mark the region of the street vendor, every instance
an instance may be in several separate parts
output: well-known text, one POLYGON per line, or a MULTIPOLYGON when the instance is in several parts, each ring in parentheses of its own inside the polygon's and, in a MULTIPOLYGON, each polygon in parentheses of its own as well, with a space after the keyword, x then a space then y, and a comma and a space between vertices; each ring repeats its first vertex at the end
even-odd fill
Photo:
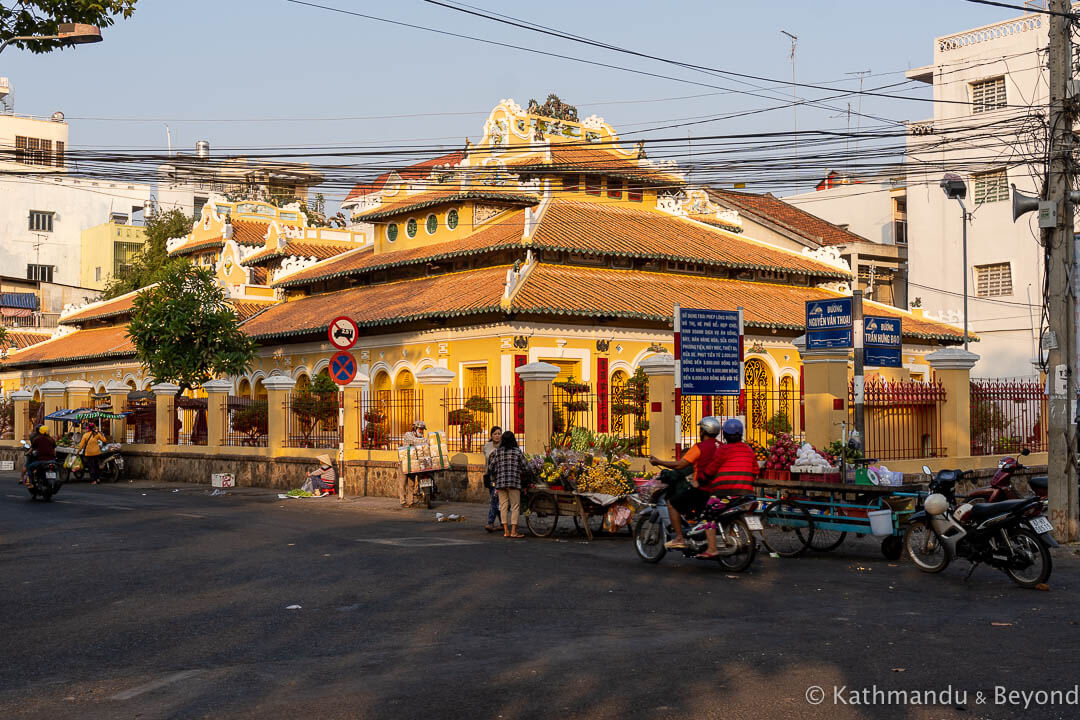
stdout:
POLYGON ((337 477, 335 468, 328 454, 321 454, 316 458, 319 462, 319 467, 307 474, 307 479, 311 481, 313 496, 318 497, 329 494, 335 489, 337 477))
POLYGON ((33 450, 33 461, 27 462, 25 476, 29 485, 30 481, 30 475, 33 469, 41 464, 55 460, 56 441, 50 436, 48 427, 42 424, 39 428, 35 428, 34 432, 31 437, 30 443, 33 450))
MULTIPOLYGON (((686 543, 682 528, 681 514, 699 517, 705 509, 710 497, 735 497, 753 492, 753 481, 758 469, 754 450, 743 441, 743 424, 736 418, 730 418, 722 423, 716 416, 707 416, 699 421, 700 441, 691 447, 678 461, 667 461, 651 456, 650 461, 653 465, 690 476, 687 480, 680 476, 667 484, 675 486, 669 502, 669 513, 675 537, 665 545, 670 549, 684 548, 686 543), (722 432, 724 441, 722 445, 717 439, 722 432), (686 472, 693 467, 693 474, 686 472)), ((706 528, 708 550, 697 557, 706 558, 717 556, 715 527, 706 528)))
MULTIPOLYGON (((418 487, 419 474, 408 474, 403 472, 400 488, 400 501, 403 507, 412 507, 417 504, 420 498, 418 487)), ((412 425, 411 430, 405 433, 403 439, 403 445, 421 447, 427 445, 429 441, 426 435, 426 425, 423 420, 416 420, 412 425)))

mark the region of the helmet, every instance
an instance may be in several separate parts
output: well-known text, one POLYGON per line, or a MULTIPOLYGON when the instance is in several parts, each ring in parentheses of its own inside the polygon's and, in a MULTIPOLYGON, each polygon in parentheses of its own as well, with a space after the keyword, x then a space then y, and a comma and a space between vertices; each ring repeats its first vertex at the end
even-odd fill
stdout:
POLYGON ((422 420, 418 420, 413 423, 413 427, 415 428, 426 429, 426 425, 424 421, 422 420))
POLYGON ((38 432, 41 434, 48 434, 49 430, 48 426, 43 424, 39 427, 38 432))
POLYGON ((706 416, 699 421, 698 426, 704 433, 711 436, 718 436, 722 430, 721 420, 714 416, 706 416))
POLYGON ((924 508, 927 513, 935 516, 944 514, 948 508, 948 502, 944 495, 939 493, 935 493, 928 496, 924 503, 924 508))
POLYGON ((738 418, 730 418, 724 421, 722 430, 725 435, 742 435, 744 431, 743 423, 738 418))

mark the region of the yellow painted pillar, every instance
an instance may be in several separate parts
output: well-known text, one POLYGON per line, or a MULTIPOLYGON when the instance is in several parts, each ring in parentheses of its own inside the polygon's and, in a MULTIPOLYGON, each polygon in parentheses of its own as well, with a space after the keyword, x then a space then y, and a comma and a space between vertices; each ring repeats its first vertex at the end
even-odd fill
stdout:
MULTIPOLYGON (((125 383, 113 380, 106 384, 106 391, 109 395, 110 405, 113 413, 123 413, 126 409, 127 399, 130 389, 125 383)), ((126 420, 114 420, 111 424, 111 441, 119 443, 126 442, 126 420)))
POLYGON ((67 395, 66 407, 73 410, 92 407, 92 403, 90 396, 93 389, 92 385, 85 381, 77 380, 66 383, 67 395))
POLYGON ((267 391, 268 411, 268 448, 271 455, 283 455, 287 439, 287 416, 286 403, 295 384, 295 380, 287 376, 279 375, 266 378, 262 381, 267 391))
POLYGON ((28 439, 31 429, 30 425, 31 421, 29 408, 29 404, 33 396, 30 392, 21 390, 12 392, 10 396, 15 405, 14 431, 13 439, 17 441, 28 439))
MULTIPOLYGON (((47 416, 58 410, 65 409, 66 395, 67 390, 65 384, 55 381, 48 381, 42 385, 39 389, 44 407, 44 415, 47 416)), ((58 421, 48 421, 50 432, 54 437, 59 437, 62 423, 58 421)))
POLYGON ((180 389, 178 385, 171 383, 159 383, 151 386, 150 390, 155 395, 156 421, 156 434, 155 443, 159 450, 176 444, 177 417, 175 399, 180 389))
POLYGON ((202 385, 207 394, 207 447, 218 448, 224 445, 227 429, 226 425, 227 403, 228 396, 232 389, 232 384, 229 380, 219 379, 207 382, 202 385))
POLYGON ((935 378, 940 381, 946 391, 946 399, 941 407, 940 414, 942 440, 947 456, 967 456, 971 455, 970 426, 970 371, 981 356, 958 348, 946 348, 930 354, 925 358, 933 369, 935 378))
POLYGON ((799 351, 803 365, 803 391, 805 411, 805 440, 818 448, 823 448, 833 441, 842 439, 844 423, 848 421, 848 399, 849 381, 848 374, 849 350, 806 351, 804 338, 800 337, 793 343, 799 351))
POLYGON ((420 384, 422 391, 423 413, 422 417, 428 431, 447 431, 443 406, 443 399, 444 393, 456 376, 454 372, 448 369, 440 367, 429 367, 417 373, 416 377, 420 384))
POLYGON ((641 361, 640 366, 648 377, 649 429, 649 444, 650 454, 664 460, 675 460, 675 446, 676 440, 675 425, 674 380, 675 367, 673 355, 660 353, 648 357, 641 361))
POLYGON ((523 443, 519 438, 519 443, 528 454, 538 454, 543 452, 550 436, 551 412, 547 404, 552 382, 559 374, 560 368, 549 363, 533 362, 514 369, 523 384, 524 394, 525 436, 523 443))
POLYGON ((358 373, 352 382, 342 387, 343 399, 343 426, 342 437, 345 450, 360 449, 363 427, 363 412, 362 401, 368 391, 369 379, 367 375, 358 373))

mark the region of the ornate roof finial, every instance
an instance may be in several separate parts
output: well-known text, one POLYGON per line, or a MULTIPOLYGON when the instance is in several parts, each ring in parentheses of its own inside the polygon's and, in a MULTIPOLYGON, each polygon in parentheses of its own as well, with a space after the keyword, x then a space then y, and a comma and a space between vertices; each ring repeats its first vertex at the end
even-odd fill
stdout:
POLYGON ((647 158, 647 154, 645 148, 645 140, 639 140, 637 144, 637 159, 641 160, 647 158))
POLYGON ((530 99, 527 111, 529 114, 538 115, 568 122, 578 122, 578 113, 577 108, 564 102, 554 93, 550 93, 543 105, 539 104, 535 99, 530 99))

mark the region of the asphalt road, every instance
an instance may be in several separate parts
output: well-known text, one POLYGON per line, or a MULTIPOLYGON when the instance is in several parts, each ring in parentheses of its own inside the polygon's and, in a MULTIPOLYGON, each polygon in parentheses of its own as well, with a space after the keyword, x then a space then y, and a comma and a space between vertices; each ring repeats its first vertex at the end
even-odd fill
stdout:
POLYGON ((872 542, 853 542, 833 554, 786 560, 762 556, 746 575, 729 576, 715 565, 668 556, 658 567, 639 562, 627 538, 508 541, 481 531, 476 506, 465 523, 434 523, 430 512, 396 510, 383 501, 281 500, 267 494, 211 497, 200 487, 66 486, 51 504, 31 502, 10 475, 0 475, 0 585, 5 603, 0 653, 0 717, 5 718, 704 718, 1076 718, 1080 712, 1076 697, 1002 696, 1001 692, 1071 690, 1080 679, 1079 558, 1069 549, 1057 550, 1050 592, 1020 590, 998 571, 981 568, 965 582, 966 562, 933 577, 883 559, 872 542), (816 685, 826 696, 816 707, 806 697, 816 685))

